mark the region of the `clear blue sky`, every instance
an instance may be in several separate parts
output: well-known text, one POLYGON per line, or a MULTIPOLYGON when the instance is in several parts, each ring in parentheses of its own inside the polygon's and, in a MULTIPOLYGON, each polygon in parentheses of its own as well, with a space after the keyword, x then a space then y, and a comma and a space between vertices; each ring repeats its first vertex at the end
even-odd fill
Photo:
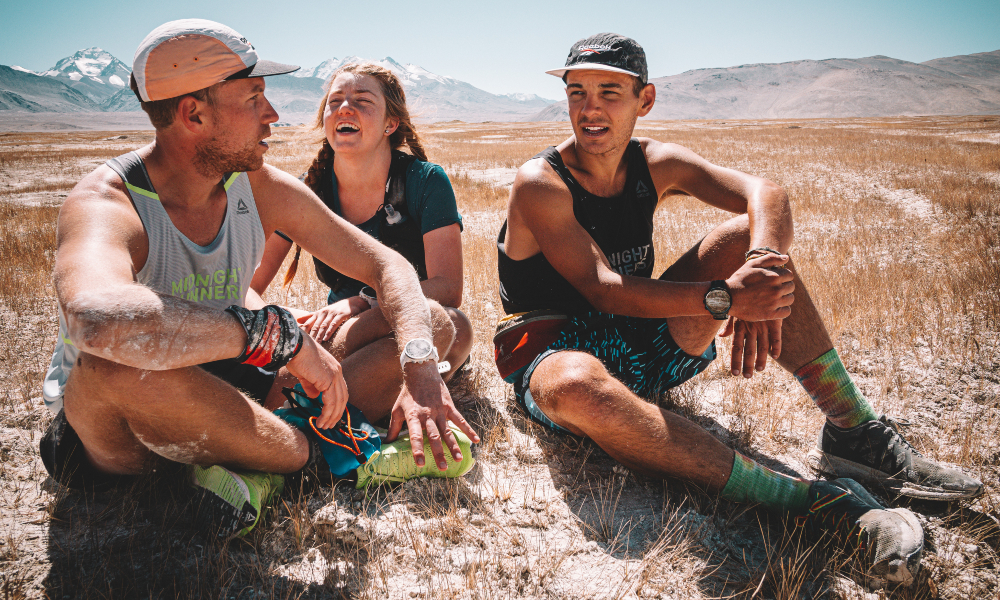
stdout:
POLYGON ((134 2, 130 0, 38 0, 31 2, 4 0, 0 13, 0 64, 43 70, 80 49, 98 45, 130 66, 135 47, 155 27, 172 19, 198 17, 223 22, 246 36, 266 59, 312 67, 328 58, 352 55, 375 59, 390 56, 470 83, 493 93, 528 92, 555 99, 564 97, 560 81, 542 72, 562 65, 571 43, 594 32, 612 31, 634 37, 646 50, 651 77, 671 75, 691 69, 804 59, 855 58, 880 54, 915 62, 1000 49, 1000 0, 844 0, 837 2, 766 0, 759 1, 581 0, 505 0, 488 2, 440 0, 377 0, 348 2, 307 0, 256 1, 183 0, 134 2))

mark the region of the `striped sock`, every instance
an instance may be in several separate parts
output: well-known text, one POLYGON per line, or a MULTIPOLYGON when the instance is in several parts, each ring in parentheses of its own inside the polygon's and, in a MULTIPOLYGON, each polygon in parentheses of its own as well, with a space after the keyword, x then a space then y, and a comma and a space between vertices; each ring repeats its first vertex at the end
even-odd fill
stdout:
POLYGON ((809 505, 808 491, 812 482, 780 474, 757 463, 736 452, 730 477, 722 492, 722 497, 735 502, 748 502, 759 503, 772 510, 796 512, 806 509, 809 505))
POLYGON ((851 379, 839 358, 836 349, 832 349, 795 372, 795 377, 832 424, 843 429, 851 428, 868 421, 875 420, 878 416, 870 404, 851 379))

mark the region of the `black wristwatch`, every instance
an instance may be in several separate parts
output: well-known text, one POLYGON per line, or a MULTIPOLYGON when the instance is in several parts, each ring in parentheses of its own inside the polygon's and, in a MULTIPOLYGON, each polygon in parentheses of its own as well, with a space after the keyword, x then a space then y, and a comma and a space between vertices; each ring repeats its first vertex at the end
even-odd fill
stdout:
POLYGON ((712 315, 715 320, 724 320, 728 319, 728 313, 732 305, 731 295, 728 286, 724 280, 714 280, 711 284, 709 289, 704 297, 704 305, 707 311, 712 315))

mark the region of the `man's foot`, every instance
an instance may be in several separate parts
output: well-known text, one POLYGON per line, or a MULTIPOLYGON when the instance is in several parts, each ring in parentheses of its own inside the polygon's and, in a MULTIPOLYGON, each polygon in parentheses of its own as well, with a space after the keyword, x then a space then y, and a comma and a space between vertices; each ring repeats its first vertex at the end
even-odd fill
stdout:
POLYGON ((794 517, 795 524, 816 535, 829 535, 839 543, 858 550, 861 560, 865 561, 867 574, 891 583, 908 585, 912 583, 919 570, 923 545, 923 531, 916 517, 908 510, 900 508, 886 509, 859 484, 851 479, 838 479, 831 482, 815 481, 809 489, 810 506, 807 512, 794 517))
POLYGON ((382 443, 381 451, 357 469, 357 489, 388 482, 400 482, 419 477, 453 478, 463 476, 474 466, 475 462, 471 452, 471 440, 455 426, 449 426, 459 446, 463 459, 457 463, 446 446, 444 453, 448 468, 444 471, 439 470, 430 452, 430 444, 426 434, 423 439, 425 451, 425 464, 422 468, 416 465, 411 448, 409 433, 403 434, 393 443, 382 443))
POLYGON ((898 433, 896 422, 884 415, 877 420, 870 421, 849 429, 841 429, 826 421, 820 432, 818 447, 809 452, 807 462, 814 471, 829 477, 849 477, 870 486, 879 486, 895 494, 928 500, 947 501, 974 498, 982 493, 982 483, 954 468, 947 467, 923 457, 898 433))
POLYGON ((219 537, 228 537, 232 535, 243 536, 250 532, 258 522, 263 511, 269 501, 280 494, 283 488, 284 479, 282 475, 250 471, 235 472, 220 466, 202 467, 193 464, 190 468, 191 480, 196 489, 195 511, 196 515, 195 520, 199 527, 217 527, 219 537))

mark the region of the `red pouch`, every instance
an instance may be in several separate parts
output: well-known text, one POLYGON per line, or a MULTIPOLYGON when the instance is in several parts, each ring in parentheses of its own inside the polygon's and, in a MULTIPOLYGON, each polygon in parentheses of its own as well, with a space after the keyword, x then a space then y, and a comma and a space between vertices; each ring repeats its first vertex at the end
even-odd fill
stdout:
POLYGON ((514 383, 535 358, 558 338, 569 318, 565 313, 544 309, 504 316, 498 323, 493 340, 495 348, 495 361, 501 377, 508 383, 514 383))

